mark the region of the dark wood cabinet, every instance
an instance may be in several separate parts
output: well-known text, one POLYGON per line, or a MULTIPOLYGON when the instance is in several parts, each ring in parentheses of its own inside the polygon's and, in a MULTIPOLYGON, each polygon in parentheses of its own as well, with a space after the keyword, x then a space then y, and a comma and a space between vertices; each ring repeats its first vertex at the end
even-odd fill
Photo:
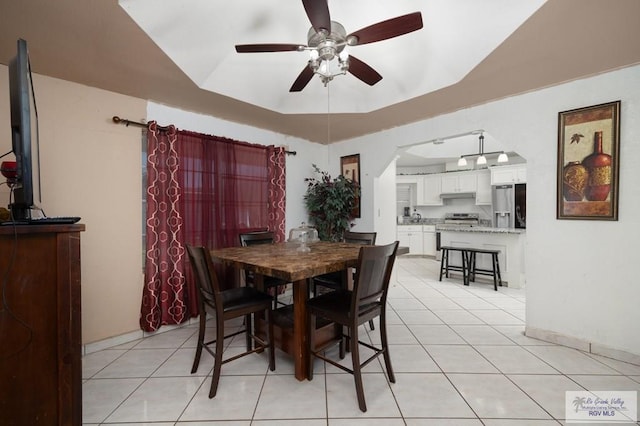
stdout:
POLYGON ((0 425, 82 425, 81 314, 80 232, 84 231, 84 225, 40 225, 0 226, 0 279, 2 304, 0 308, 0 425))

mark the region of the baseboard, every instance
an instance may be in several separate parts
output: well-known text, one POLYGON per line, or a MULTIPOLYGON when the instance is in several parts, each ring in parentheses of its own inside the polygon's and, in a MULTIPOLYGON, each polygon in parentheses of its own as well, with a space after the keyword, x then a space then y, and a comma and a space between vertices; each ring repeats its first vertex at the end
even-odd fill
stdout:
POLYGON ((565 335, 552 331, 534 328, 527 326, 525 329, 525 335, 532 338, 569 347, 593 354, 621 361, 640 366, 640 355, 588 341, 574 337, 565 335))
POLYGON ((148 337, 194 324, 198 324, 199 318, 191 318, 187 321, 178 325, 164 325, 154 332, 147 332, 140 330, 134 331, 83 345, 82 350, 82 356, 128 343, 148 337))

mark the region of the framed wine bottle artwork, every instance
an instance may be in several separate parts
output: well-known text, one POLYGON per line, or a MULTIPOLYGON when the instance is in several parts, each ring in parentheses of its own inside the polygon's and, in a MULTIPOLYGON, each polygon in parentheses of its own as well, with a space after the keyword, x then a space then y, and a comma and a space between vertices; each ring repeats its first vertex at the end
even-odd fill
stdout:
POLYGON ((608 103, 566 111, 559 113, 558 136, 557 185, 557 219, 575 219, 618 220, 619 156, 620 100, 608 103))

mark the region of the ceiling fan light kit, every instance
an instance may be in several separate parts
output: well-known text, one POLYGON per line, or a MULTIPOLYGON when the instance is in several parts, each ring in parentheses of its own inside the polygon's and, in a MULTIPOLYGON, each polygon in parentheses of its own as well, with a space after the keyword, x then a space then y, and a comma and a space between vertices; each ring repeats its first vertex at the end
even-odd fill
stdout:
POLYGON ((312 26, 307 35, 307 45, 291 44, 261 44, 239 45, 235 46, 237 53, 253 53, 299 51, 310 50, 310 59, 291 87, 289 92, 299 92, 308 84, 314 75, 318 75, 325 86, 336 76, 349 73, 372 87, 383 78, 380 74, 364 62, 352 56, 344 50, 346 46, 354 46, 376 42, 396 37, 421 29, 423 25, 421 13, 416 12, 379 22, 349 34, 341 24, 331 20, 327 0, 301 0, 312 26))
POLYGON ((331 21, 331 34, 323 29, 319 32, 316 32, 315 28, 311 27, 308 33, 308 42, 307 46, 301 46, 303 50, 310 50, 310 58, 308 65, 316 76, 317 74, 325 86, 336 76, 346 74, 349 69, 349 54, 344 50, 345 46, 349 44, 349 40, 353 43, 357 43, 357 38, 351 36, 347 41, 346 31, 342 25, 334 21, 331 21), (334 59, 337 59, 337 63, 336 72, 333 71, 334 59))

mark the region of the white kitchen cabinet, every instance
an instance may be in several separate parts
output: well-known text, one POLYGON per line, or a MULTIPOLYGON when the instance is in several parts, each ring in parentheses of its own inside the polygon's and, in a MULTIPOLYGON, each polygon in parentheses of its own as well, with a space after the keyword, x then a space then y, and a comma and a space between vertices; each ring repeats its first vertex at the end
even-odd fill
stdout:
POLYGON ((423 254, 429 256, 436 256, 436 232, 435 225, 423 225, 423 254))
POLYGON ((491 167, 491 185, 509 184, 522 183, 526 183, 526 165, 520 164, 516 165, 504 166, 491 167))
POLYGON ((403 226, 397 226, 397 236, 400 246, 409 247, 409 254, 414 255, 423 255, 423 236, 422 225, 407 225, 403 226))
POLYGON ((476 201, 476 205, 491 205, 492 201, 491 182, 491 175, 489 170, 482 170, 477 172, 477 180, 476 201))
POLYGON ((442 178, 442 184, 441 188, 443 193, 452 193, 459 192, 458 187, 458 177, 454 175, 443 175, 442 178))
POLYGON ((428 206, 443 205, 443 201, 441 197, 440 198, 442 181, 441 174, 433 174, 421 176, 422 180, 422 185, 418 184, 417 188, 418 192, 417 197, 417 205, 428 206))
POLYGON ((454 172, 452 173, 447 173, 442 175, 442 182, 441 193, 465 193, 476 192, 477 188, 476 172, 454 172))

